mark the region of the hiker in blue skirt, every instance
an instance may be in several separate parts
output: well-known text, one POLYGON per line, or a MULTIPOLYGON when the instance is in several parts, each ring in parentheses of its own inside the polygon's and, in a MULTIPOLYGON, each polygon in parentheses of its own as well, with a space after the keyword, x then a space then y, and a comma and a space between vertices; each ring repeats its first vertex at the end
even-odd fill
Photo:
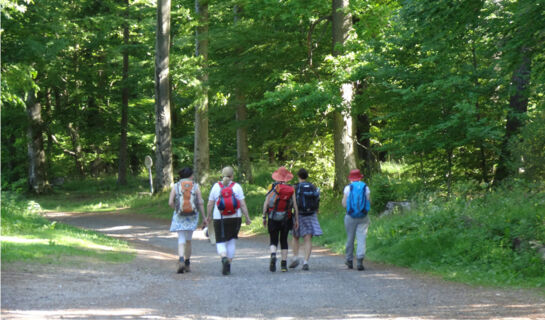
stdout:
POLYGON ((190 258, 192 249, 191 244, 193 232, 197 228, 199 220, 198 212, 199 210, 203 218, 203 222, 206 226, 207 222, 204 215, 204 203, 199 185, 193 181, 193 170, 188 167, 184 167, 179 173, 179 180, 172 188, 169 198, 169 206, 174 209, 170 231, 178 233, 178 247, 179 259, 177 267, 177 273, 190 272, 190 258))
POLYGON ((356 237, 357 241, 356 259, 357 257, 357 270, 361 271, 364 270, 363 261, 365 257, 366 249, 366 241, 367 233, 370 222, 368 213, 370 210, 370 191, 368 186, 362 181, 363 175, 358 168, 350 171, 348 179, 352 182, 344 188, 344 195, 342 200, 342 204, 346 209, 346 214, 344 219, 345 227, 347 233, 346 252, 346 259, 345 263, 349 269, 353 268, 354 240, 356 237))
POLYGON ((299 182, 294 186, 295 190, 296 200, 299 211, 299 227, 293 229, 292 237, 293 241, 292 247, 293 253, 293 260, 289 267, 291 268, 295 268, 302 262, 298 255, 299 253, 299 240, 302 236, 304 240, 304 257, 302 269, 308 272, 309 268, 308 263, 312 249, 312 236, 321 236, 323 233, 318 220, 317 215, 319 211, 319 206, 320 196, 319 189, 315 187, 312 183, 306 181, 308 177, 308 172, 303 167, 298 171, 297 175, 299 182))

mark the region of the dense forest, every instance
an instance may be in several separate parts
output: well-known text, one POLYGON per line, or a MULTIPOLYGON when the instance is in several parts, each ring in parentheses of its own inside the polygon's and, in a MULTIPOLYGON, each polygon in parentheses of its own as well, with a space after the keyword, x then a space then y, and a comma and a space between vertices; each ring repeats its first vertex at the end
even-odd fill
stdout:
POLYGON ((237 165, 239 180, 252 181, 252 167, 265 163, 307 167, 319 185, 339 190, 344 186, 349 169, 359 167, 369 178, 380 172, 384 161, 403 163, 422 187, 447 193, 460 181, 491 187, 509 178, 542 181, 545 176, 545 0, 327 0, 156 0, 95 1, 23 0, 2 0, 1 95, 2 189, 46 194, 54 185, 66 179, 117 175, 118 184, 125 184, 128 176, 145 174, 144 158, 148 155, 153 159, 156 192, 169 187, 181 165, 194 166, 201 181, 223 165, 237 165))

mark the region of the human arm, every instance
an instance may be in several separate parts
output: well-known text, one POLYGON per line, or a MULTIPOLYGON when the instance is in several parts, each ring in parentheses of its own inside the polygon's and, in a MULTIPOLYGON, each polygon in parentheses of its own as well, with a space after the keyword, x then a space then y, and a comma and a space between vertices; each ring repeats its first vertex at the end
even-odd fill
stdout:
POLYGON ((346 193, 344 193, 342 201, 342 205, 345 209, 347 205, 347 202, 348 194, 346 193))
POLYGON ((296 198, 296 196, 294 192, 292 195, 292 201, 295 213, 295 216, 294 229, 298 229, 299 223, 299 213, 296 198))
POLYGON ((207 206, 207 212, 206 219, 208 224, 212 219, 213 217, 213 210, 215 205, 215 201, 213 200, 209 200, 207 206))
POLYGON ((263 206, 262 212, 263 222, 263 226, 266 227, 267 223, 267 215, 269 199, 270 199, 271 193, 268 193, 265 199, 263 206))
POLYGON ((244 199, 241 199, 240 202, 240 206, 241 210, 244 215, 246 219, 246 225, 250 225, 251 221, 246 203, 244 199))
POLYGON ((204 226, 205 225, 209 224, 205 215, 204 206, 204 202, 200 188, 197 186, 195 194, 196 198, 196 204, 198 209, 202 216, 204 226))
POLYGON ((175 184, 172 189, 169 196, 169 203, 168 201, 169 206, 173 209, 175 209, 175 192, 176 184, 175 184))

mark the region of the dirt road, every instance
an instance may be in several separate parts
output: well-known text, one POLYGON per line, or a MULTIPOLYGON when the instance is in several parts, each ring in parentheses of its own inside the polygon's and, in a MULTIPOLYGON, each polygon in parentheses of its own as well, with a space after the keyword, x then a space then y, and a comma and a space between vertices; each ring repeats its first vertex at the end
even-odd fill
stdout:
POLYGON ((232 276, 222 276, 220 261, 213 246, 205 238, 201 231, 194 233, 192 264, 192 273, 175 274, 176 248, 176 236, 168 232, 169 222, 136 215, 125 215, 117 213, 97 214, 57 214, 51 218, 71 224, 95 230, 130 241, 139 254, 131 263, 111 264, 101 262, 71 263, 67 266, 57 266, 16 263, 2 265, 1 319, 188 319, 261 318, 380 319, 545 319, 545 296, 534 291, 489 289, 456 284, 395 267, 367 262, 365 271, 347 270, 343 263, 343 257, 331 254, 324 250, 314 250, 309 272, 300 268, 285 273, 268 271, 268 247, 265 237, 244 237, 238 240, 236 258, 232 266, 232 276))

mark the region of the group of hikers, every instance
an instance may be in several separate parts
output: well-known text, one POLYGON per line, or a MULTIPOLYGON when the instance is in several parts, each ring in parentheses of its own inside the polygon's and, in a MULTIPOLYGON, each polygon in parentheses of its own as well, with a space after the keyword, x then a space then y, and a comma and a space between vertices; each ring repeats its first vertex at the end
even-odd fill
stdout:
MULTIPOLYGON (((241 185, 233 181, 234 169, 228 166, 222 169, 222 180, 215 183, 211 189, 205 214, 203 197, 198 183, 194 182, 193 171, 189 166, 179 171, 179 181, 173 185, 169 198, 169 206, 174 209, 170 231, 178 233, 178 250, 179 258, 177 266, 177 273, 190 272, 191 242, 193 233, 198 227, 200 212, 204 226, 208 227, 209 233, 214 232, 217 252, 221 259, 222 275, 231 274, 231 264, 235 255, 236 243, 244 215, 246 225, 250 225, 251 221, 241 185)), ((319 212, 320 189, 308 181, 308 171, 302 168, 297 173, 298 182, 293 186, 287 183, 295 176, 283 166, 272 173, 274 183, 270 185, 263 204, 263 225, 268 230, 270 242, 270 261, 269 270, 274 273, 277 269, 277 251, 279 242, 281 259, 280 268, 282 272, 288 271, 288 236, 291 230, 293 256, 289 268, 296 268, 302 263, 302 270, 309 271, 309 261, 312 249, 312 237, 323 235, 317 216, 319 212), (299 257, 299 238, 303 238, 304 258, 299 257)), ((365 256, 367 231, 369 226, 370 196, 370 189, 362 180, 363 176, 358 168, 350 171, 348 178, 352 182, 344 188, 342 204, 346 209, 344 220, 347 237, 345 249, 345 264, 350 269, 354 269, 354 240, 357 239, 356 258, 356 268, 361 271, 365 269, 363 263, 365 256)))

